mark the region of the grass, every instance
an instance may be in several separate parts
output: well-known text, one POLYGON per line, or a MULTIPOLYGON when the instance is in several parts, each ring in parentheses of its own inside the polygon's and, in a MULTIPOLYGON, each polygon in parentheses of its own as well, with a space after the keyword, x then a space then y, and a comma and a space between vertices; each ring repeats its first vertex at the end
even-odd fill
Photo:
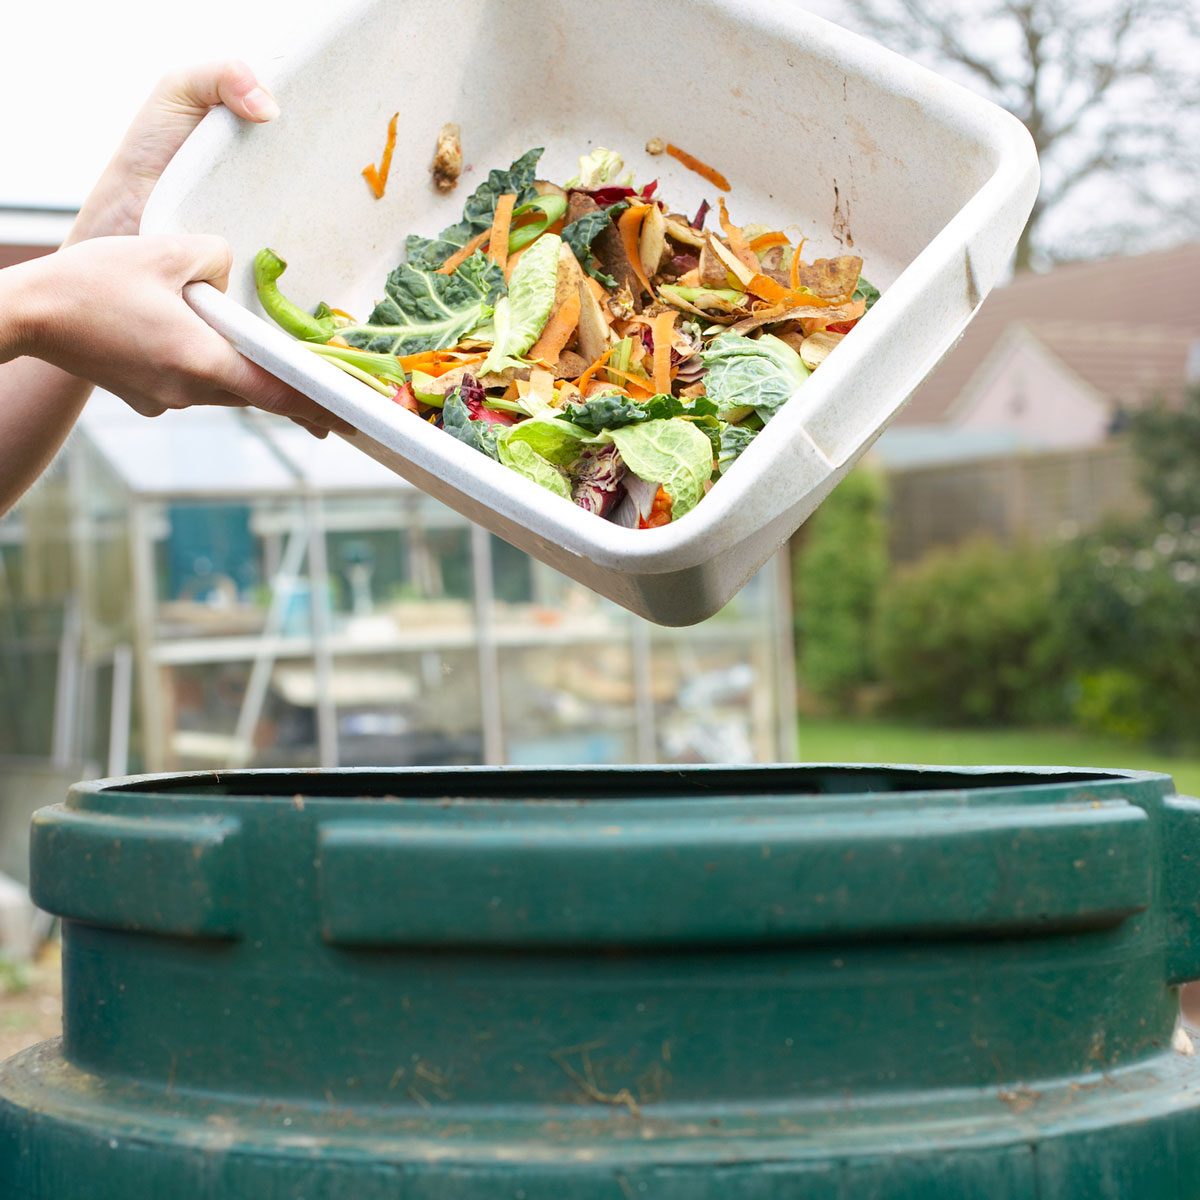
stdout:
POLYGON ((1018 729, 995 730, 930 728, 883 720, 829 719, 802 718, 799 725, 799 757, 801 761, 886 762, 955 765, 1047 765, 1081 767, 1117 767, 1163 771, 1172 775, 1180 792, 1200 797, 1200 756, 1172 756, 1154 750, 1068 730, 1018 729))

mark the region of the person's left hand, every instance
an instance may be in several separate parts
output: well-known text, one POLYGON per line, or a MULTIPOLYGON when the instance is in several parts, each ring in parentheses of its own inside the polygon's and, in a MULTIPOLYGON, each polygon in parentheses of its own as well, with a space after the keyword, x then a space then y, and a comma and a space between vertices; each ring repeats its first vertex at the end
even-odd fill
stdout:
POLYGON ((222 103, 242 119, 261 124, 278 116, 278 104, 249 67, 240 61, 228 61, 184 69, 164 77, 137 115, 108 167, 85 201, 64 245, 96 237, 137 234, 145 203, 167 164, 210 109, 222 103))

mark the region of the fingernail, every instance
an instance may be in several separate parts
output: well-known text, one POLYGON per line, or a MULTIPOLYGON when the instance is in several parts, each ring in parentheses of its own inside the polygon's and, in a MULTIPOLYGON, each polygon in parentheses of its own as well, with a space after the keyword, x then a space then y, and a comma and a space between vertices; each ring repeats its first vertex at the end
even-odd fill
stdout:
POLYGON ((249 114, 255 119, 261 121, 269 121, 277 117, 280 112, 279 106, 271 94, 259 85, 249 92, 244 98, 244 105, 249 114))

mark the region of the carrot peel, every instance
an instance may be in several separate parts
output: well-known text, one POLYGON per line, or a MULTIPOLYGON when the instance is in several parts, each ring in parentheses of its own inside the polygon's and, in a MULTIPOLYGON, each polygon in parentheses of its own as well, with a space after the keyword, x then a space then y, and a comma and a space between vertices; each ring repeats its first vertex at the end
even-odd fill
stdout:
POLYGON ((723 191, 728 191, 732 188, 726 176, 708 164, 671 143, 667 143, 665 147, 666 152, 690 170, 700 175, 719 189, 723 191))
POLYGON ((394 113, 389 122, 386 141, 382 157, 378 167, 371 163, 361 171, 376 199, 381 199, 384 195, 390 171, 396 140, 398 113, 394 113))
POLYGON ((618 232, 631 267, 639 283, 649 294, 653 295, 653 287, 641 265, 638 238, 640 227, 651 206, 647 204, 631 206, 618 220, 618 232))
POLYGON ((491 232, 491 227, 468 241, 465 245, 448 258, 436 272, 443 275, 450 275, 478 249, 490 240, 491 232))
POLYGON ((670 364, 671 360, 671 334, 678 313, 672 309, 654 316, 652 324, 653 354, 653 379, 655 392, 661 394, 670 394, 671 390, 670 364))
POLYGON ((505 193, 498 198, 490 234, 488 255, 502 271, 507 265, 508 259, 508 244, 513 211, 517 197, 512 193, 505 193))
POLYGON ((557 362, 568 341, 578 325, 581 309, 581 301, 578 289, 568 293, 563 302, 552 316, 536 342, 527 355, 530 359, 553 364, 557 362))

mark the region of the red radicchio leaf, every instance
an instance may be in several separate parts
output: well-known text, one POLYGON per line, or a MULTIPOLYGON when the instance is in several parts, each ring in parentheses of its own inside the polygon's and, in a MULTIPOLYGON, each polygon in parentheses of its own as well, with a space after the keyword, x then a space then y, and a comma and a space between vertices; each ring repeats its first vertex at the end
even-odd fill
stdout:
MULTIPOLYGON (((622 185, 610 185, 587 192, 600 207, 607 207, 624 200, 628 200, 639 195, 634 188, 622 185)), ((657 188, 658 181, 654 180, 645 186, 642 190, 639 198, 644 201, 649 201, 657 188)))
POLYGON ((577 506, 602 517, 607 516, 615 507, 624 494, 623 483, 627 470, 615 446, 611 445, 598 449, 586 448, 573 468, 574 482, 572 497, 577 506))
POLYGON ((465 374, 459 386, 460 396, 466 406, 471 419, 497 425, 511 426, 516 419, 510 414, 493 411, 485 407, 486 393, 482 385, 473 375, 465 374))
POLYGON ((707 199, 703 200, 697 213, 690 223, 694 229, 702 229, 706 216, 711 207, 707 199))

